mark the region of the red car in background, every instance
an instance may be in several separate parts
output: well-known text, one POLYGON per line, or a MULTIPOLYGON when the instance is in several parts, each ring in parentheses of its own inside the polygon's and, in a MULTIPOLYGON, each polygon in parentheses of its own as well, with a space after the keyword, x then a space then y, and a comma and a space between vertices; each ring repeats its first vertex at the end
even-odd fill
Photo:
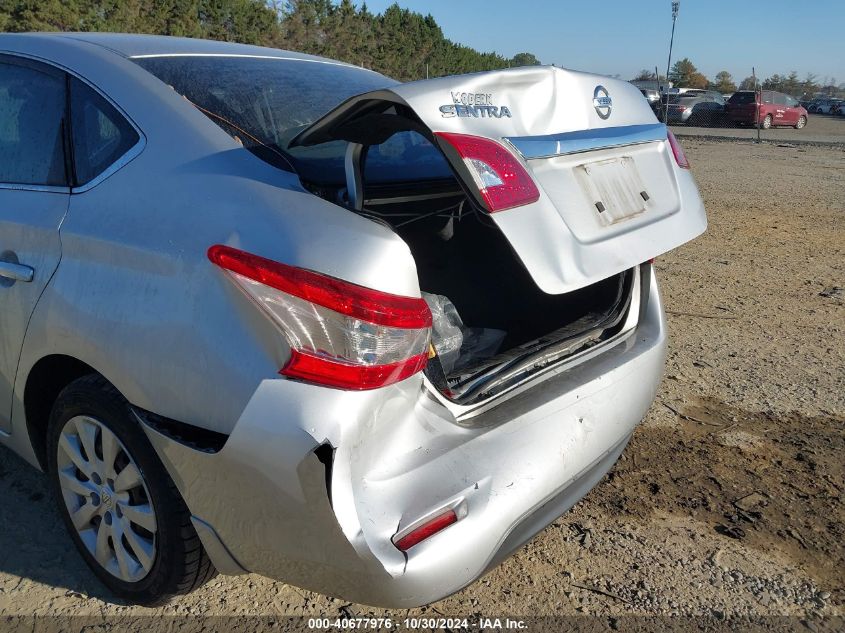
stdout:
POLYGON ((764 90, 762 91, 742 91, 736 92, 731 96, 726 105, 727 114, 731 121, 738 124, 756 125, 759 120, 760 127, 766 129, 776 126, 791 126, 797 129, 803 128, 808 123, 808 112, 797 100, 790 96, 779 92, 764 90))

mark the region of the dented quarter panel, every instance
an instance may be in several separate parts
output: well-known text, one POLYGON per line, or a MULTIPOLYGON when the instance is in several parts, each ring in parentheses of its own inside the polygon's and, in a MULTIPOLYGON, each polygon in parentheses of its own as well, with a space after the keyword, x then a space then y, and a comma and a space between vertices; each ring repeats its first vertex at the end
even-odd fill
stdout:
POLYGON ((101 47, 67 37, 32 35, 3 35, 4 47, 56 64, 86 79, 115 102, 146 136, 145 148, 134 160, 91 190, 72 194, 61 232, 62 262, 32 316, 23 346, 15 388, 11 430, 23 443, 27 435, 22 401, 28 373, 39 359, 55 353, 79 359, 104 375, 136 406, 196 426, 228 434, 261 380, 275 376, 289 356, 285 340, 205 255, 211 244, 226 244, 291 265, 312 269, 374 289, 420 297, 414 261, 407 246, 389 229, 344 210, 305 191, 294 174, 274 168, 250 154, 182 97, 131 61, 101 47))
POLYGON ((653 400, 665 358, 665 324, 656 283, 652 278, 649 301, 639 328, 628 338, 592 361, 561 372, 538 388, 519 394, 482 415, 488 418, 482 426, 463 427, 429 393, 419 375, 376 392, 348 393, 282 380, 264 380, 244 410, 228 442, 218 454, 200 454, 146 427, 148 433, 194 515, 212 526, 237 562, 244 568, 308 588, 369 604, 403 608, 428 603, 460 589, 509 552, 502 549, 512 534, 519 544, 544 526, 531 523, 531 514, 551 502, 557 517, 582 496, 611 465, 653 400), (404 554, 391 545, 391 537, 413 522, 451 504, 462 504, 463 519, 404 554), (331 481, 331 503, 325 488, 325 471, 312 451, 326 442, 335 448, 331 481))

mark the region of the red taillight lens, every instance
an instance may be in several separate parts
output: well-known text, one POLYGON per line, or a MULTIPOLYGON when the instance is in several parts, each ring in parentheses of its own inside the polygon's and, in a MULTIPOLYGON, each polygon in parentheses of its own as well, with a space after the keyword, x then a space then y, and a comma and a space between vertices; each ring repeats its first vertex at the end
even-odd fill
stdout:
POLYGON ((488 208, 491 213, 535 202, 539 199, 539 190, 528 173, 511 152, 502 145, 490 139, 454 133, 436 132, 435 134, 454 148, 463 160, 488 208))
POLYGON ((407 550, 449 526, 457 522, 458 518, 454 510, 450 510, 432 519, 394 542, 395 547, 403 552, 407 550))
POLYGON ((379 365, 354 365, 335 361, 292 349, 290 362, 280 371, 284 375, 339 388, 363 390, 372 389, 401 381, 424 369, 428 359, 428 353, 423 353, 403 361, 379 365))
POLYGON ((208 250, 208 259, 230 273, 232 278, 281 330, 291 347, 291 358, 280 374, 323 385, 354 390, 374 389, 400 381, 422 370, 426 364, 433 317, 424 299, 395 295, 367 288, 314 272, 289 266, 227 246, 215 245, 208 250))
POLYGON ((342 314, 355 317, 372 323, 401 328, 425 328, 432 326, 432 316, 427 304, 422 298, 414 298, 395 295, 367 288, 314 272, 290 266, 223 245, 215 245, 209 249, 208 256, 211 261, 221 267, 263 284, 342 314))
POLYGON ((690 164, 686 156, 684 151, 680 144, 671 130, 668 130, 668 140, 675 159, 679 167, 683 169, 690 169, 690 164))

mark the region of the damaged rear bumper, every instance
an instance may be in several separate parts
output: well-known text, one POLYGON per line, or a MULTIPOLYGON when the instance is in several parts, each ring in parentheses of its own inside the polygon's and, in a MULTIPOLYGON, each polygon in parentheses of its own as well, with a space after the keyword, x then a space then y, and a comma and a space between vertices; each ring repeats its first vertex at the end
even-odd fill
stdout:
POLYGON ((656 283, 652 274, 636 330, 585 362, 549 373, 543 382, 464 422, 433 396, 420 375, 375 392, 343 392, 277 378, 261 383, 220 452, 200 452, 145 426, 146 431, 193 514, 212 558, 224 572, 247 570, 319 592, 384 607, 408 607, 433 602, 466 586, 567 510, 593 486, 614 463, 653 400, 665 359, 665 323, 656 283), (446 508, 458 508, 459 521, 403 553, 394 547, 390 538, 446 508))

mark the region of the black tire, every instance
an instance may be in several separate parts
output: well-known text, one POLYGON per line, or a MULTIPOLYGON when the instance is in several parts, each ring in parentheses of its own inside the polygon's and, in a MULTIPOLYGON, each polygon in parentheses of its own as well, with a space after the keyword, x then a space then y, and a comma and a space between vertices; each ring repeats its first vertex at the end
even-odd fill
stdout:
POLYGON ((803 115, 800 115, 798 121, 794 127, 796 128, 794 129, 801 129, 805 127, 807 123, 807 117, 803 115))
POLYGON ((769 114, 770 115, 766 115, 760 125, 762 129, 770 129, 773 125, 773 117, 769 114))
POLYGON ((213 578, 217 572, 207 555, 191 522, 189 511, 146 436, 132 415, 127 402, 115 388, 99 375, 93 374, 75 380, 62 391, 53 406, 48 427, 48 459, 49 475, 59 511, 72 538, 85 561, 95 574, 116 596, 135 604, 153 606, 165 603, 174 596, 191 592, 213 578), (137 582, 127 582, 109 573, 86 548, 73 524, 63 498, 57 468, 58 445, 61 432, 68 420, 80 415, 91 416, 115 434, 137 465, 146 484, 157 521, 155 560, 147 575, 137 582))

